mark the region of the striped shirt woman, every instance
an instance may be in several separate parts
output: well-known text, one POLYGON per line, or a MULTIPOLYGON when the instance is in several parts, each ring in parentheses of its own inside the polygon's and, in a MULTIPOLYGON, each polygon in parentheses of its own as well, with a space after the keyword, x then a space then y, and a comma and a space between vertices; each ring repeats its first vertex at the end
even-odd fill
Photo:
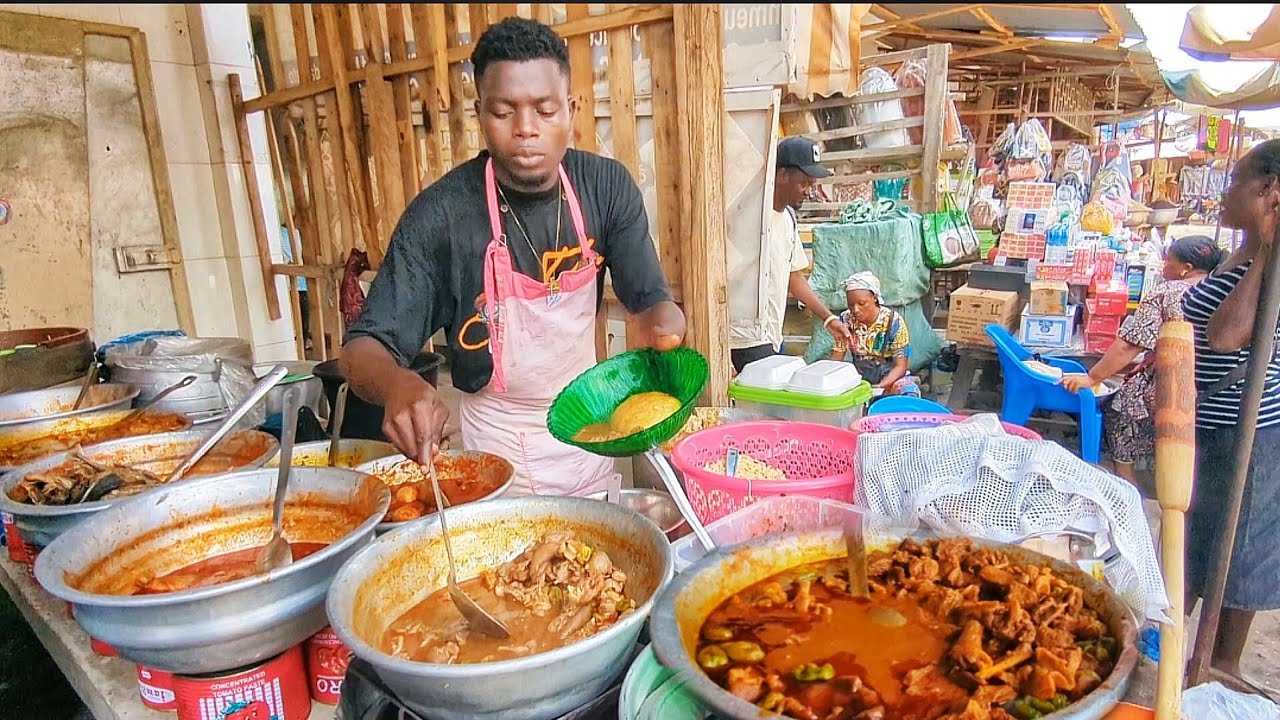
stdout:
MULTIPOLYGON (((1255 145, 1236 166, 1222 203, 1222 225, 1244 231, 1245 245, 1217 271, 1188 291, 1183 298, 1184 317, 1193 325, 1196 349, 1195 376, 1201 393, 1250 358, 1253 330, 1261 299, 1264 276, 1280 269, 1267 266, 1280 220, 1280 140, 1271 140, 1255 145)), ((1270 358, 1226 581, 1224 607, 1212 660, 1213 666, 1239 677, 1239 665, 1255 612, 1280 608, 1280 403, 1280 363, 1274 355, 1270 358)), ((1227 501, 1235 477, 1243 381, 1199 400, 1197 411, 1197 470, 1188 524, 1186 585, 1191 599, 1205 596, 1211 571, 1215 569, 1228 512, 1227 501)))

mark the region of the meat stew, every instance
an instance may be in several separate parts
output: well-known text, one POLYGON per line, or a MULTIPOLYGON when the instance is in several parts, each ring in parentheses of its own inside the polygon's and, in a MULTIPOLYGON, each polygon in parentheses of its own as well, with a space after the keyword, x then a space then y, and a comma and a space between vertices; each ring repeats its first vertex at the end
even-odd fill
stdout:
POLYGON ((512 659, 552 650, 591 636, 607 628, 637 607, 637 603, 626 594, 627 575, 603 551, 585 544, 568 531, 547 533, 515 558, 460 585, 465 592, 507 626, 512 636, 501 641, 471 630, 449 598, 447 589, 440 589, 396 619, 383 634, 381 650, 410 661, 447 664, 478 663, 512 659))
POLYGON ((1050 567, 1020 564, 997 550, 977 548, 963 538, 918 542, 908 539, 891 549, 868 555, 871 600, 856 600, 847 593, 846 563, 843 558, 799 566, 764 580, 728 598, 710 614, 700 630, 696 659, 700 667, 722 688, 764 710, 803 720, 1030 720, 1068 706, 1099 686, 1113 669, 1121 648, 1097 613, 1085 604, 1084 591, 1055 575, 1050 567), (906 622, 884 623, 876 611, 895 610, 906 622))
MULTIPOLYGON (((154 578, 139 580, 135 595, 147 595, 169 593, 229 583, 249 577, 257 573, 256 562, 265 546, 243 549, 210 557, 179 569, 154 578)), ((293 561, 300 560, 326 547, 326 543, 309 543, 298 542, 289 544, 293 561)))

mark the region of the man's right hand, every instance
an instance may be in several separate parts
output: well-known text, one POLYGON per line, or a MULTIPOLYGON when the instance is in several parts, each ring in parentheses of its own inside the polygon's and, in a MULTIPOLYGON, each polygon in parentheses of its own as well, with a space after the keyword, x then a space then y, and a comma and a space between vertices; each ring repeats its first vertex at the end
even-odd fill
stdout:
POLYGON ((401 369, 386 393, 382 429, 387 438, 407 457, 424 464, 431 461, 431 447, 440 443, 449 412, 436 391, 425 379, 411 371, 401 369))

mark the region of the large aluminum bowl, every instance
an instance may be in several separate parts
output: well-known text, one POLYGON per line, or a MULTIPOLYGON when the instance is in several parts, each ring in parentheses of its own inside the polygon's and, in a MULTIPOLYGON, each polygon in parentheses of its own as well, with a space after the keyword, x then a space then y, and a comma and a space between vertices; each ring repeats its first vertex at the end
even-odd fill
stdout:
MULTIPOLYGON (((515 476, 514 466, 505 458, 486 452, 466 450, 442 450, 439 455, 456 458, 473 458, 484 463, 485 475, 484 481, 494 487, 492 491, 472 502, 480 502, 498 498, 505 494, 514 482, 515 476)), ((354 469, 358 471, 378 476, 394 490, 396 484, 388 477, 381 476, 382 471, 393 468, 407 459, 403 454, 397 453, 361 464, 354 469)), ((399 522, 381 522, 376 530, 379 535, 389 532, 397 528, 422 519, 399 522)), ((447 494, 447 489, 441 491, 447 494)))
POLYGON ((271 518, 277 471, 261 469, 188 480, 118 504, 96 515, 60 536, 38 556, 35 567, 36 580, 50 593, 72 604, 76 620, 90 636, 114 647, 129 661, 170 672, 188 674, 222 671, 258 662, 299 644, 326 626, 324 599, 332 578, 352 554, 367 544, 390 499, 388 490, 377 479, 342 468, 293 468, 284 514, 285 537, 292 542, 330 543, 326 548, 273 572, 215 586, 163 594, 136 596, 111 593, 131 591, 139 579, 163 575, 210 557, 265 545, 271 534, 271 518))
MULTIPOLYGON (((49 454, 67 449, 76 444, 76 438, 97 430, 109 427, 122 420, 133 411, 130 410, 106 410, 71 417, 40 421, 14 427, 0 428, 0 475, 49 454), (41 440, 41 446, 58 448, 50 452, 33 453, 34 447, 32 443, 41 440), (53 443, 53 436, 61 436, 57 443, 53 443)), ((165 414, 178 425, 172 432, 188 429, 193 425, 189 417, 173 414, 165 414)), ((122 433, 119 439, 158 433, 122 433)), ((153 410, 141 416, 145 419, 162 413, 153 410)))
POLYGON ((386 628, 402 614, 445 585, 447 569, 438 513, 381 536, 345 564, 330 589, 327 607, 331 627, 356 656, 372 664, 381 680, 415 713, 440 720, 549 720, 580 706, 601 694, 624 672, 636 640, 658 594, 673 576, 668 543, 658 527, 634 511, 609 503, 574 497, 530 496, 471 503, 446 510, 459 579, 471 578, 518 555, 547 531, 570 529, 590 545, 602 548, 628 576, 627 593, 639 603, 638 609, 598 634, 558 649, 522 658, 488 663, 451 665, 411 662, 385 653, 379 647, 386 628))
POLYGON ((129 408, 140 391, 136 385, 119 383, 101 383, 89 387, 80 408, 73 408, 80 393, 80 386, 66 386, 0 395, 0 428, 18 427, 31 423, 81 415, 97 411, 129 408))
MULTIPOLYGON (((680 574, 656 602, 650 624, 651 643, 659 662, 685 680, 685 688, 720 718, 727 720, 758 720, 764 713, 760 708, 727 692, 710 679, 697 665, 694 655, 701 627, 711 612, 730 596, 762 580, 799 565, 847 556, 843 531, 838 528, 767 536, 709 553, 680 574)), ((1101 720, 1125 697, 1138 657, 1137 626, 1130 608, 1112 591, 1075 566, 1022 548, 974 539, 974 546, 995 548, 1019 562, 1051 566, 1057 576, 1084 589, 1086 603, 1097 611, 1123 648, 1114 670, 1097 689, 1067 708, 1052 715, 1055 720, 1101 720)))
MULTIPOLYGON (((7 492, 29 474, 57 466, 68 459, 68 453, 58 453, 19 467, 0 478, 0 511, 12 515, 18 531, 25 542, 37 548, 46 546, 68 529, 103 510, 128 499, 106 500, 62 506, 40 506, 12 501, 7 492)), ((104 464, 123 465, 148 471, 163 478, 191 453, 208 434, 204 430, 187 430, 110 441, 84 447, 82 451, 85 457, 104 464)), ((260 467, 278 452, 278 441, 270 434, 254 429, 229 434, 183 477, 187 478, 260 467)))
MULTIPOLYGON (((353 469, 378 459, 398 454, 398 450, 389 443, 360 439, 341 439, 337 467, 353 469)), ((292 452, 291 465, 296 467, 300 466, 315 467, 327 466, 331 440, 320 440, 295 445, 292 452)), ((278 467, 280 458, 279 452, 267 462, 266 467, 278 467)))

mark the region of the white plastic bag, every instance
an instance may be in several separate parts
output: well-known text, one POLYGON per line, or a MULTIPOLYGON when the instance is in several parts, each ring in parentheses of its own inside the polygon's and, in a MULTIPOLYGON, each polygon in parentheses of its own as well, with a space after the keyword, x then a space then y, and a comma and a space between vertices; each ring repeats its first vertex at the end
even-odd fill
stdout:
POLYGON ((1183 717, 1196 720, 1280 720, 1280 707, 1268 699, 1260 696, 1240 693, 1229 689, 1217 682, 1213 682, 1189 688, 1183 695, 1182 711, 1183 717))
MULTIPOLYGON (((867 125, 881 122, 904 119, 904 114, 901 100, 895 99, 877 102, 857 104, 855 114, 859 125, 867 125)), ((890 74, 882 68, 872 67, 864 73, 859 89, 859 94, 866 95, 897 91, 899 87, 890 74)), ((889 148, 909 145, 909 137, 905 129, 868 133, 862 137, 867 148, 889 148)))

